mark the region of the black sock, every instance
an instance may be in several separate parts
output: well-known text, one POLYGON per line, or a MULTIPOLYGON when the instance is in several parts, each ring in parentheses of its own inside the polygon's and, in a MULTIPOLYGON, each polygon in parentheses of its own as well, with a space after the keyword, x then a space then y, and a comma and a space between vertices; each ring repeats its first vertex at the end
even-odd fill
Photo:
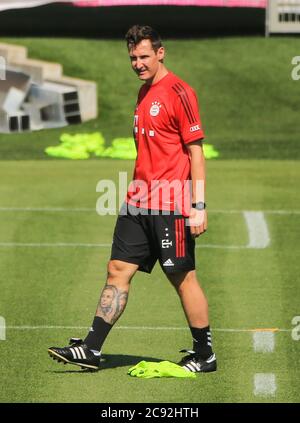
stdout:
POLYGON ((193 339, 193 349, 200 358, 204 360, 208 358, 213 354, 210 328, 208 325, 207 327, 203 328, 196 328, 190 327, 193 339))
POLYGON ((90 350, 100 351, 103 344, 106 338, 112 327, 113 326, 106 322, 101 317, 95 316, 93 322, 92 326, 87 336, 84 341, 84 342, 90 350))

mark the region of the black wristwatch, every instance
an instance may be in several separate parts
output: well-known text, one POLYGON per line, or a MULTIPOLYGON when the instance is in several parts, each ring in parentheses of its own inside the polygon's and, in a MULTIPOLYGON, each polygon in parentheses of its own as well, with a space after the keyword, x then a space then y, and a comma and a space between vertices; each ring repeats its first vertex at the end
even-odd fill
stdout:
POLYGON ((192 204, 192 208, 194 208, 198 210, 203 210, 207 207, 206 206, 205 202, 199 201, 201 202, 193 203, 192 204))

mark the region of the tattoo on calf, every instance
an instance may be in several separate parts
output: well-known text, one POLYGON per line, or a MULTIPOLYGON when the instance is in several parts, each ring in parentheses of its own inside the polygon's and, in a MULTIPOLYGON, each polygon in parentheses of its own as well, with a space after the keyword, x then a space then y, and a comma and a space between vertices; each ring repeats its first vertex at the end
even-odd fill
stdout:
POLYGON ((116 286, 112 285, 105 285, 103 290, 98 304, 97 311, 96 315, 103 318, 106 322, 110 324, 114 324, 118 319, 124 310, 126 306, 128 297, 128 292, 119 290, 116 286))

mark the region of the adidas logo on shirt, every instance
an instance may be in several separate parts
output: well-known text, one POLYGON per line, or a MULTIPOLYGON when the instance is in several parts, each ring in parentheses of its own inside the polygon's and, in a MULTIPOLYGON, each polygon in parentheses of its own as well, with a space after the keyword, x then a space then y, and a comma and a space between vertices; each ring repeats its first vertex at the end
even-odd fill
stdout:
POLYGON ((174 264, 171 259, 166 260, 163 264, 163 266, 174 266, 174 264))

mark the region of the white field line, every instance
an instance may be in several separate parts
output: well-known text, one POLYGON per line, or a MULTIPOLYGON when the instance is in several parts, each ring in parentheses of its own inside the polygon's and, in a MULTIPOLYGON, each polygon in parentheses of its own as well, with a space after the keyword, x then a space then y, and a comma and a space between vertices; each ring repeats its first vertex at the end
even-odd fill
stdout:
POLYGON ((273 332, 267 331, 259 331, 253 333, 253 348, 255 352, 260 353, 270 353, 274 351, 275 345, 275 337, 273 332))
MULTIPOLYGON (((96 208, 80 207, 71 208, 63 207, 0 207, 0 212, 92 212, 97 214, 96 208)), ((289 215, 293 214, 300 215, 300 210, 253 210, 253 212, 261 212, 265 214, 270 214, 289 215)), ((240 214, 244 212, 244 210, 236 210, 214 209, 208 209, 209 213, 222 214, 240 214)), ((113 209, 105 209, 105 211, 116 211, 113 209)))
MULTIPOLYGON (((11 247, 13 248, 17 247, 30 248, 60 248, 58 247, 67 248, 78 248, 76 247, 85 248, 110 248, 112 244, 108 244, 75 243, 10 243, 0 242, 0 248, 7 248, 11 247)), ((242 246, 244 245, 238 246, 230 245, 226 246, 226 245, 202 244, 200 244, 195 246, 197 247, 195 248, 225 249, 238 250, 243 249, 252 248, 254 247, 242 246)), ((259 248, 258 246, 254 248, 259 248)))
MULTIPOLYGON (((77 248, 75 247, 94 248, 110 248, 112 244, 110 243, 102 244, 94 243, 96 244, 88 243, 20 243, 4 242, 0 242, 0 248, 16 247, 39 248, 57 248, 61 247, 66 248, 70 247, 77 248)), ((196 245, 196 248, 206 248, 227 249, 243 249, 249 247, 243 246, 233 246, 206 244, 202 244, 200 245, 196 245)))
POLYGON ((277 387, 276 384, 276 378, 274 374, 272 373, 258 373, 254 375, 254 395, 257 396, 274 396, 276 392, 277 387))
MULTIPOLYGON (((197 244, 195 248, 227 249, 238 250, 248 248, 265 248, 269 245, 270 239, 267 225, 262 212, 256 212, 244 211, 243 213, 248 231, 249 240, 248 245, 244 246, 207 244, 197 244)), ((0 242, 0 247, 6 248, 11 247, 18 247, 41 248, 50 247, 54 248, 65 247, 101 248, 110 248, 112 244, 106 243, 102 244, 94 243, 10 243, 0 242)))
POLYGON ((0 212, 95 212, 96 214, 96 208, 79 207, 77 208, 56 207, 0 207, 0 212))
POLYGON ((267 247, 270 243, 270 238, 267 224, 265 220, 263 212, 244 211, 243 213, 246 223, 248 231, 249 237, 249 242, 246 248, 257 248, 262 249, 267 247))
MULTIPOLYGON (((52 325, 7 325, 5 329, 14 330, 62 330, 66 329, 75 330, 87 330, 91 327, 87 326, 74 326, 52 325)), ((115 326, 114 329, 121 330, 131 330, 146 331, 150 330, 157 331, 157 330, 162 331, 182 331, 182 330, 186 331, 190 329, 187 327, 173 327, 137 326, 115 326)), ((240 329, 236 328, 212 328, 212 331, 216 332, 233 333, 247 333, 255 331, 255 329, 251 329, 243 328, 240 329)), ((292 329, 285 329, 275 328, 276 332, 291 332, 292 329)))
MULTIPOLYGON (((275 396, 277 388, 276 383, 276 377, 274 373, 257 373, 254 375, 253 392, 255 396, 262 396, 266 397, 271 396, 275 396)), ((253 348, 255 353, 273 353, 275 346, 275 336, 274 331, 262 330, 258 330, 253 332, 253 348)))
POLYGON ((5 317, 0 316, 0 340, 6 340, 6 322, 4 318, 5 317))
MULTIPOLYGON (((300 215, 300 210, 253 210, 250 212, 260 212, 265 214, 274 215, 291 215, 295 214, 296 215, 300 215)), ((244 210, 216 210, 218 209, 212 210, 208 209, 209 214, 210 213, 221 214, 239 214, 244 212, 244 210)), ((1 212, 1 208, 0 210, 1 212)))
POLYGON ((0 247, 28 247, 35 248, 52 247, 56 248, 61 247, 81 247, 92 248, 96 248, 100 247, 105 248, 111 247, 112 244, 102 244, 80 243, 10 243, 0 242, 0 247))

